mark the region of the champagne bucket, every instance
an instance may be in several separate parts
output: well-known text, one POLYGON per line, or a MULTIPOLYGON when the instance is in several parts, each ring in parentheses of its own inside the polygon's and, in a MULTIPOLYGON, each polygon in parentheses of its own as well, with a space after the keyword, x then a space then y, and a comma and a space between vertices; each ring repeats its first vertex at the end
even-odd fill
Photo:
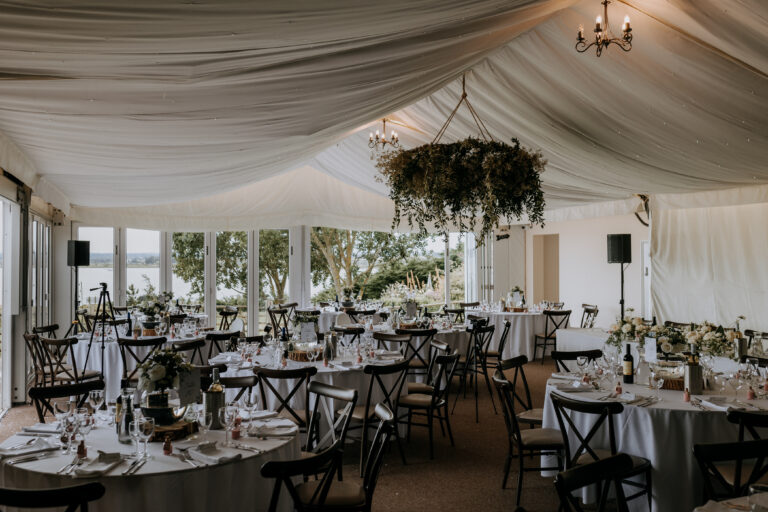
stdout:
POLYGON ((212 414, 211 430, 219 430, 223 428, 219 420, 219 409, 225 406, 225 398, 223 392, 209 392, 207 391, 203 393, 203 407, 205 412, 212 414))
POLYGON ((748 340, 745 338, 739 338, 734 341, 735 345, 736 357, 737 361, 741 356, 748 356, 748 340))
POLYGON ((688 389, 690 395, 698 395, 703 393, 703 368, 699 365, 685 365, 684 382, 684 388, 688 389))

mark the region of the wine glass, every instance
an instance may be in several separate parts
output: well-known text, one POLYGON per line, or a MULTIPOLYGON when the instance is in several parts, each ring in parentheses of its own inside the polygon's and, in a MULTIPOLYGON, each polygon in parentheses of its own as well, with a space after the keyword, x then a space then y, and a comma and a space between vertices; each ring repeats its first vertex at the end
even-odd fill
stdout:
POLYGON ((229 405, 219 408, 219 420, 225 427, 225 446, 231 446, 230 437, 230 432, 235 422, 238 411, 238 407, 229 405))
POLYGON ((658 371, 653 374, 653 380, 656 391, 656 395, 657 401, 662 401, 660 390, 662 389, 664 383, 664 379, 658 371))
POLYGON ((584 376, 585 370, 587 365, 589 361, 588 357, 582 355, 577 357, 576 361, 577 365, 578 366, 582 377, 584 376))
POLYGON ((148 442, 154 433, 155 429, 155 422, 154 418, 148 418, 144 417, 139 420, 139 437, 141 441, 143 441, 144 446, 143 453, 143 458, 148 458, 148 442))
POLYGON ((203 409, 200 409, 197 416, 198 428, 202 431, 203 435, 207 434, 210 430, 213 422, 213 415, 211 412, 207 412, 203 409))
POLYGON ((94 413, 100 410, 104 402, 104 390, 92 390, 89 392, 88 399, 89 403, 93 409, 94 413))
POLYGON ((83 412, 78 415, 78 421, 79 419, 78 428, 79 432, 82 434, 84 442, 86 440, 86 436, 90 433, 94 425, 94 418, 88 411, 83 409, 83 412))
POLYGON ((141 419, 137 419, 130 422, 129 427, 129 432, 132 439, 134 440, 136 448, 135 451, 135 455, 136 459, 139 459, 141 454, 140 449, 141 427, 139 423, 141 419))

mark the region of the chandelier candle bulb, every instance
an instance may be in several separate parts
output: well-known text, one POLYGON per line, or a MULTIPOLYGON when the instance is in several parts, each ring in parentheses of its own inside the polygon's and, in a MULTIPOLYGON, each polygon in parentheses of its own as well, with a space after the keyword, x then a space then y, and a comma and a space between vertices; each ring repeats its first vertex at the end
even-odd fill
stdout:
POLYGON ((595 32, 601 32, 602 30, 602 26, 601 28, 602 22, 602 18, 601 16, 597 16, 596 19, 596 23, 595 32))
POLYGON ((623 31, 626 32, 630 30, 630 19, 628 15, 624 17, 624 20, 623 31))
POLYGON ((579 25, 578 32, 578 38, 579 40, 583 40, 584 39, 583 34, 583 25, 579 25))

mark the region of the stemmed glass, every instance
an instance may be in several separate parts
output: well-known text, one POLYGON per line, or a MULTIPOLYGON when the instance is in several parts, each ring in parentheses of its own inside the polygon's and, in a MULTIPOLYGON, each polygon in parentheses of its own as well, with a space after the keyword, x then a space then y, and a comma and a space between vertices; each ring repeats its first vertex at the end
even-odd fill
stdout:
POLYGON ((585 373, 585 370, 589 361, 589 359, 585 356, 578 356, 576 360, 577 365, 579 368, 581 376, 583 377, 585 373))
POLYGON ((210 430, 213 422, 213 415, 211 412, 207 412, 203 409, 199 409, 197 419, 198 427, 202 432, 203 435, 207 434, 210 430))
POLYGON ((83 409, 78 409, 78 430, 82 435, 83 441, 86 441, 86 437, 92 429, 94 424, 94 418, 87 410, 83 409))
POLYGON ((230 437, 230 433, 235 423, 238 412, 238 408, 236 406, 228 405, 219 409, 219 420, 225 427, 225 441, 224 446, 231 446, 230 437))
POLYGON ((664 383, 664 379, 661 374, 659 369, 655 366, 651 366, 650 368, 651 382, 656 390, 656 397, 658 402, 662 400, 661 396, 660 391, 664 383))
POLYGON ((101 408, 104 403, 104 390, 92 390, 89 392, 88 399, 89 405, 92 407, 94 418, 98 418, 99 412, 101 408))
POLYGON ((130 431, 131 437, 136 441, 136 454, 137 458, 148 458, 147 449, 148 442, 155 430, 155 422, 153 418, 141 417, 143 418, 138 418, 130 423, 130 431), (140 440, 144 445, 143 450, 141 453, 139 446, 140 440))
POLYGON ((317 345, 313 345, 307 348, 307 359, 308 357, 310 363, 314 364, 315 361, 318 355, 317 349, 317 345))

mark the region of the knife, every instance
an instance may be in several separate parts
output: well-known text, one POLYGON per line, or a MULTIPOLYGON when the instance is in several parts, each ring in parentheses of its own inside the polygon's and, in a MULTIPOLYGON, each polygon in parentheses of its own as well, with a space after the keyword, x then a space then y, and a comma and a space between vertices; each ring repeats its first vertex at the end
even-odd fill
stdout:
POLYGON ((122 475, 128 475, 138 463, 141 459, 140 459, 136 458, 138 459, 133 460, 129 466, 126 470, 122 472, 122 475))
POLYGON ((20 463, 33 461, 38 460, 49 457, 51 453, 46 452, 15 458, 6 462, 11 465, 20 463))
POLYGON ((134 474, 146 463, 148 459, 141 459, 133 468, 129 474, 129 475, 133 475, 134 474))

